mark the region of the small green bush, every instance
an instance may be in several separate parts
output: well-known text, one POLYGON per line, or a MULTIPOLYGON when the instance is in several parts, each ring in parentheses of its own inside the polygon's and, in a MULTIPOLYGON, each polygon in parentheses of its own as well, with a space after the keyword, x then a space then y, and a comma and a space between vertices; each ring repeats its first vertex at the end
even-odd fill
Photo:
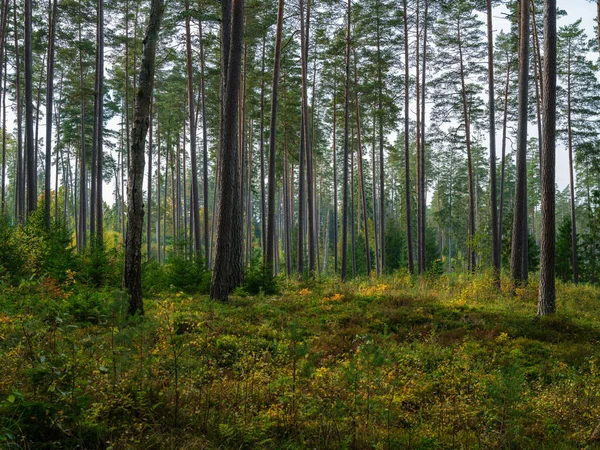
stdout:
POLYGON ((189 293, 197 293, 206 294, 210 292, 210 287, 211 277, 210 273, 206 268, 202 258, 185 259, 184 257, 177 255, 169 259, 166 266, 166 276, 168 284, 174 288, 189 293))
POLYGON ((267 271, 263 262, 261 261, 260 254, 255 254, 250 265, 246 270, 244 276, 244 282, 239 290, 241 294, 257 295, 261 293, 269 295, 279 293, 279 288, 276 279, 268 269, 267 271))

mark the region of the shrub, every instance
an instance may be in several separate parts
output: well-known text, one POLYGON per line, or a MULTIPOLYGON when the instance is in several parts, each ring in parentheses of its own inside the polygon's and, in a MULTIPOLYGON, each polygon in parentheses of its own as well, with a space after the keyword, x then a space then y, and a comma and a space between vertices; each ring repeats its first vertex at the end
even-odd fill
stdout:
POLYGON ((185 259, 184 257, 177 255, 169 259, 166 267, 167 281, 169 285, 173 287, 188 293, 197 293, 206 294, 210 292, 210 285, 211 277, 210 273, 206 268, 202 258, 185 259))
POLYGON ((269 295, 279 293, 279 288, 275 278, 270 271, 266 270, 265 266, 260 257, 260 253, 255 253, 253 257, 250 265, 245 271, 244 278, 244 282, 240 289, 240 293, 244 294, 255 295, 262 293, 269 295))

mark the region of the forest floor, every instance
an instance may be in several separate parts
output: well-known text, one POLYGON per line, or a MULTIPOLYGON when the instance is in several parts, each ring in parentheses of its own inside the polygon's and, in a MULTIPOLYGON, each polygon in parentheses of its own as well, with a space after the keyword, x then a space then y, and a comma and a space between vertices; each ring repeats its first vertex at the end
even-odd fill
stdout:
POLYGON ((234 297, 227 303, 211 302, 207 297, 175 292, 158 292, 147 298, 145 319, 127 319, 124 295, 120 291, 47 281, 0 288, 0 448, 56 449, 60 448, 109 449, 328 449, 349 448, 364 449, 533 448, 537 449, 600 448, 600 288, 558 283, 557 316, 536 319, 537 281, 513 294, 495 290, 489 278, 452 276, 420 281, 404 273, 392 276, 343 284, 331 279, 310 283, 282 282, 277 296, 234 297))

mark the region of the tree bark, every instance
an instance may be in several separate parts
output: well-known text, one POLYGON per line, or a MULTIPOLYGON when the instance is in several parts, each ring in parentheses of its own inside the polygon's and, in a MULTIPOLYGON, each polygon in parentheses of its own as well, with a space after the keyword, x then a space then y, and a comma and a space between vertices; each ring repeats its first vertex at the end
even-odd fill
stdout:
MULTIPOLYGON (((51 180, 51 164, 52 146, 52 108, 54 81, 54 47, 56 23, 57 4, 56 0, 53 1, 49 14, 48 56, 47 79, 46 102, 46 141, 45 164, 45 178, 44 201, 44 216, 46 228, 50 228, 51 180)), ((3 36, 0 37, 3 42, 3 36)), ((38 111, 39 109, 39 101, 38 103, 38 111)))
POLYGON ((475 198, 471 150, 470 119, 468 110, 464 68, 463 63, 463 58, 460 22, 458 24, 458 33, 460 68, 461 88, 461 92, 465 130, 466 147, 467 153, 468 175, 469 207, 468 232, 468 256, 468 270, 475 273, 476 265, 476 255, 473 247, 474 243, 475 229, 475 198))
POLYGON ((152 152, 153 140, 153 102, 151 97, 150 103, 148 141, 148 162, 147 185, 147 209, 146 226, 146 242, 147 246, 146 251, 146 260, 150 261, 152 257, 152 160, 153 156, 152 152))
POLYGON ((33 88, 32 84, 33 78, 32 39, 32 0, 24 0, 25 31, 24 46, 24 68, 25 90, 25 146, 27 177, 27 216, 31 215, 37 209, 37 196, 36 187, 37 173, 33 128, 33 88))
POLYGON ((420 135, 421 141, 419 147, 419 160, 420 173, 418 176, 418 195, 420 222, 419 221, 420 231, 420 240, 421 246, 419 250, 419 255, 420 273, 425 273, 427 269, 426 258, 426 185, 425 162, 425 152, 426 148, 425 139, 425 116, 426 111, 425 104, 426 82, 427 43, 428 21, 428 15, 429 1, 425 0, 424 23, 423 50, 422 57, 421 86, 421 117, 420 122, 421 130, 420 135))
POLYGON ((556 0, 544 0, 544 28, 545 32, 544 47, 544 77, 543 90, 544 94, 543 117, 543 132, 541 198, 541 218, 540 278, 537 315, 543 316, 555 313, 555 168, 556 109, 556 0))
MULTIPOLYGON (((408 264, 410 273, 414 275, 414 261, 412 241, 412 221, 411 198, 410 167, 410 152, 409 129, 410 120, 409 117, 409 82, 410 78, 409 67, 409 53, 408 30, 407 0, 403 0, 404 12, 403 17, 405 37, 404 46, 404 54, 405 74, 404 87, 405 91, 404 96, 404 149, 405 189, 405 206, 406 216, 407 238, 408 264)), ((381 219, 383 222, 383 214, 380 212, 381 219)))
POLYGON ((526 170, 527 130, 528 96, 529 48, 529 6, 527 0, 521 0, 520 5, 519 36, 519 77, 517 147, 514 215, 512 235, 511 266, 511 275, 514 283, 519 284, 526 280, 526 274, 524 266, 524 255, 526 243, 526 179, 527 175, 526 170))
POLYGON ((192 53, 190 22, 189 0, 186 0, 185 4, 186 18, 185 24, 186 30, 186 59, 188 104, 190 143, 192 186, 191 193, 191 209, 193 228, 193 233, 194 251, 195 257, 200 257, 201 253, 201 241, 200 226, 199 203, 198 175, 197 166, 196 141, 195 111, 193 86, 192 53))
POLYGON ((573 164, 573 150, 572 127, 572 105, 571 100, 572 88, 571 77, 572 79, 571 66, 571 54, 570 43, 568 43, 569 48, 568 52, 567 69, 567 128, 568 144, 569 162, 570 196, 571 230, 571 250, 573 277, 573 281, 576 285, 579 281, 578 266, 577 243, 577 234, 575 209, 575 184, 573 164))
POLYGON ((492 8, 492 0, 487 0, 487 23, 488 45, 488 92, 489 114, 489 134, 490 156, 490 189, 492 241, 492 262, 494 282, 497 288, 500 288, 500 283, 501 245, 498 232, 499 226, 498 222, 497 199, 496 162, 496 134, 495 111, 494 67, 493 27, 492 8))
MULTIPOLYGON (((80 192, 80 207, 78 248, 80 252, 86 247, 87 221, 87 185, 86 162, 85 122, 85 106, 84 87, 83 58, 82 49, 80 46, 79 55, 79 65, 81 105, 80 118, 80 138, 81 142, 80 153, 80 184, 79 188, 80 192)), ((81 23, 79 23, 79 41, 81 45, 81 23)))
POLYGON ((224 72, 226 76, 225 89, 222 96, 223 100, 221 131, 221 165, 218 178, 219 190, 219 202, 217 228, 217 236, 214 267, 212 275, 211 298, 225 301, 233 288, 241 282, 243 276, 241 247, 242 227, 240 204, 239 165, 237 146, 237 136, 238 118, 237 111, 240 86, 242 44, 243 38, 244 0, 227 0, 222 3, 223 18, 222 27, 222 43, 228 62, 224 72), (231 11, 230 19, 227 18, 231 11))
MULTIPOLYGON (((268 197, 267 201, 268 211, 267 210, 268 218, 266 240, 266 271, 272 270, 274 259, 275 235, 275 217, 276 163, 276 137, 278 100, 279 78, 281 62, 281 48, 283 24, 284 4, 284 0, 278 0, 278 10, 274 58, 272 90, 269 147, 268 178, 268 197)), ((262 126, 263 117, 261 113, 261 146, 263 141, 262 126)), ((264 103, 264 88, 261 93, 261 103, 264 103)), ((286 267, 289 276, 290 268, 286 267)), ((287 163, 284 169, 287 172, 287 163)), ((287 198, 288 192, 283 196, 287 198)), ((286 253, 291 249, 286 248, 286 253)), ((261 155, 264 153, 261 148, 261 155)), ((264 185, 264 181, 260 182, 264 185)))
POLYGON ((97 88, 97 105, 96 128, 97 132, 96 136, 97 140, 96 147, 96 180, 97 184, 96 191, 96 242, 98 246, 103 247, 103 136, 104 114, 104 0, 98 0, 98 54, 97 75, 98 79, 97 88))
POLYGON ((362 203, 365 244, 365 256, 367 273, 370 277, 371 271, 371 264, 369 240, 369 233, 368 222, 367 205, 365 193, 364 173, 363 166, 362 149, 361 134, 360 111, 358 93, 358 88, 356 52, 354 61, 355 65, 354 70, 354 92, 356 112, 357 134, 357 147, 358 171, 360 190, 360 195, 362 203))
POLYGON ((348 177, 349 141, 349 107, 350 85, 350 50, 351 10, 351 0, 348 0, 347 7, 346 53, 345 70, 345 95, 344 118, 344 150, 343 173, 343 191, 342 222, 342 257, 341 278, 344 282, 347 277, 348 226, 348 177))
POLYGON ((132 133, 132 145, 130 151, 131 161, 128 170, 128 217, 125 250, 125 257, 123 285, 129 295, 129 314, 144 313, 142 297, 141 274, 141 262, 142 230, 144 214, 143 207, 143 181, 145 158, 144 145, 150 121, 150 107, 154 82, 156 50, 161 20, 164 12, 164 5, 163 0, 152 0, 149 22, 144 41, 144 46, 141 66, 139 74, 139 88, 136 94, 134 117, 134 125, 132 133))
POLYGON ((266 258, 267 244, 267 220, 266 201, 265 178, 264 136, 264 122, 265 100, 265 84, 264 80, 265 70, 265 54, 266 38, 263 36, 261 62, 261 80, 260 103, 260 132, 259 141, 260 163, 260 197, 261 201, 260 205, 261 219, 261 248, 264 260, 266 258))
POLYGON ((199 20, 200 61, 200 88, 202 115, 203 151, 203 189, 204 243, 204 252, 205 266, 210 269, 211 265, 210 254, 211 242, 209 236, 209 207, 208 203, 209 194, 208 171, 208 146, 207 127, 206 106, 205 83, 205 59, 202 20, 199 20))

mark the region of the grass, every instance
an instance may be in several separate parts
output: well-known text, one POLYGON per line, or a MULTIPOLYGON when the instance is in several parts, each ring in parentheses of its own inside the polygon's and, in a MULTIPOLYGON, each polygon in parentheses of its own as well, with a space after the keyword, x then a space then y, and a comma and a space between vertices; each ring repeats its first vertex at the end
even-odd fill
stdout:
POLYGON ((365 279, 343 284, 333 278, 307 284, 283 282, 278 296, 233 297, 227 304, 212 302, 205 296, 163 292, 147 299, 145 320, 125 318, 125 296, 117 291, 92 289, 75 284, 29 283, 16 288, 3 287, 0 316, 0 448, 197 449, 239 448, 258 449, 365 449, 530 448, 541 449, 600 448, 593 434, 600 421, 600 321, 598 314, 600 288, 559 283, 556 317, 535 318, 537 292, 535 280, 515 294, 495 291, 489 278, 452 276, 420 281, 402 273, 376 280, 365 279))

